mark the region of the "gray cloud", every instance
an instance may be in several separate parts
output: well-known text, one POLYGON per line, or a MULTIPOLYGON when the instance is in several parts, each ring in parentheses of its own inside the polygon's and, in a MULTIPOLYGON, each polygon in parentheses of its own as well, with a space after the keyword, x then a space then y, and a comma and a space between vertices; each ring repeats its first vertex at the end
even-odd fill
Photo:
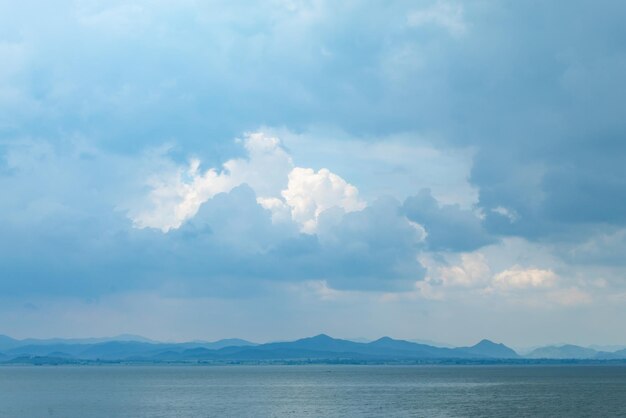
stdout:
POLYGON ((408 219, 422 225, 428 234, 426 241, 430 250, 435 251, 472 251, 486 245, 494 243, 496 239, 487 233, 484 229, 480 218, 471 211, 462 209, 457 205, 439 205, 428 189, 423 189, 415 196, 407 198, 402 208, 408 219))
MULTIPOLYGON (((421 252, 468 252, 493 248, 513 237, 559 256, 562 278, 599 289, 620 289, 626 218, 626 47, 625 4, 616 1, 524 2, 387 1, 383 2, 146 2, 76 2, 68 0, 50 4, 32 1, 0 3, 0 282, 2 294, 19 299, 34 295, 90 297, 116 292, 167 288, 170 293, 241 296, 260 291, 261 283, 323 281, 335 289, 402 290, 425 275, 417 259, 421 252), (360 190, 369 207, 346 214, 334 207, 319 215, 317 233, 305 235, 291 222, 275 223, 247 185, 208 199, 192 219, 171 232, 133 228, 127 213, 150 191, 145 180, 155 173, 176 173, 193 156, 202 161, 202 170, 246 154, 233 139, 262 126, 303 135, 302 148, 291 155, 317 155, 305 167, 333 169, 342 163, 351 168, 333 171, 360 190), (389 192, 405 202, 376 198, 389 192), (360 163, 353 163, 349 153, 360 151, 360 163), (426 228, 424 240, 416 223, 426 228)), ((531 268, 538 256, 493 257, 531 268)), ((468 321, 494 316, 483 312, 466 316, 468 321)), ((559 263, 550 258, 538 267, 548 269, 559 263)))
POLYGON ((277 281, 327 280, 330 285, 347 289, 386 289, 406 287, 423 275, 423 270, 414 257, 420 245, 420 234, 399 214, 397 201, 378 201, 363 211, 345 214, 339 209, 332 210, 321 219, 321 230, 317 236, 301 234, 294 223, 273 225, 270 212, 258 205, 253 191, 245 184, 227 193, 223 193, 204 203, 196 216, 180 228, 166 234, 154 229, 133 229, 123 214, 104 209, 89 213, 50 213, 43 222, 21 224, 1 222, 4 233, 0 248, 4 279, 0 283, 4 295, 51 294, 89 296, 136 289, 156 289, 172 285, 183 293, 225 295, 234 292, 239 295, 257 291, 260 281, 277 281))

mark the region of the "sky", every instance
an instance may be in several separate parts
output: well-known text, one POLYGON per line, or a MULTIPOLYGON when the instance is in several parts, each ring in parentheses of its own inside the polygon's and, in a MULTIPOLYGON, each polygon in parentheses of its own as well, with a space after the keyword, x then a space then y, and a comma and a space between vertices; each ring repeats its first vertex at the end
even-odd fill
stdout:
POLYGON ((519 347, 566 342, 577 344, 626 344, 626 241, 626 4, 619 1, 573 1, 417 0, 355 1, 307 0, 228 1, 162 0, 61 0, 53 2, 0 0, 0 333, 18 337, 85 337, 132 333, 167 341, 204 340, 238 337, 260 342, 293 339, 323 333, 346 338, 377 338, 384 335, 462 345, 488 338, 519 347))

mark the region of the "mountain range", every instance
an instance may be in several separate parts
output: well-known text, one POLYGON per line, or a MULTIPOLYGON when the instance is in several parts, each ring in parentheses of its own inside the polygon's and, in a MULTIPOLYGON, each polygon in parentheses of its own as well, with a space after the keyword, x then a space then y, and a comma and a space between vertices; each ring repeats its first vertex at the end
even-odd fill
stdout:
POLYGON ((440 362, 523 361, 527 359, 592 359, 597 360, 626 359, 626 349, 612 353, 597 351, 593 349, 569 345, 538 348, 523 357, 505 345, 483 340, 473 346, 459 347, 441 347, 385 337, 369 342, 359 342, 334 338, 324 334, 316 336, 293 341, 258 344, 240 339, 230 339, 213 342, 196 341, 183 343, 163 343, 132 335, 126 335, 110 338, 74 339, 53 339, 45 340, 33 339, 17 340, 0 334, 0 363, 20 363, 55 364, 96 362, 197 363, 315 362, 355 362, 359 363, 402 362, 440 362))
POLYGON ((610 352, 608 351, 602 351, 591 348, 568 344, 562 345, 541 347, 533 350, 525 355, 524 358, 535 359, 562 359, 595 360, 626 359, 626 349, 622 349, 610 352))

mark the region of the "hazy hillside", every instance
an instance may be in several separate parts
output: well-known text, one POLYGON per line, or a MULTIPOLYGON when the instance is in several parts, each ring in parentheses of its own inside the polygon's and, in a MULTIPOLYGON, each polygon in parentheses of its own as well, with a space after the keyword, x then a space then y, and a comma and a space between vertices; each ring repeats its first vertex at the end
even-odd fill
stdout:
POLYGON ((61 364, 76 362, 157 362, 192 363, 203 362, 226 363, 251 362, 420 362, 455 361, 465 362, 498 361, 506 362, 580 360, 608 361, 626 359, 626 349, 610 353, 572 345, 550 346, 538 348, 523 357, 504 344, 483 340, 472 346, 449 348, 384 337, 370 342, 358 342, 330 337, 324 334, 292 341, 257 344, 237 338, 210 342, 161 343, 137 337, 132 340, 97 339, 69 340, 58 339, 42 340, 27 339, 19 340, 0 335, 0 362, 8 363, 61 364))
POLYGON ((5 336, 1 341, 2 345, 0 361, 9 362, 20 362, 46 359, 62 363, 73 360, 79 361, 191 362, 205 361, 214 362, 279 361, 302 361, 315 360, 342 361, 346 360, 365 361, 401 361, 447 359, 514 359, 519 357, 513 350, 503 345, 484 340, 474 346, 469 347, 451 348, 439 347, 386 337, 370 342, 357 342, 335 338, 323 334, 294 341, 256 344, 240 339, 230 339, 213 342, 161 343, 138 339, 134 341, 108 339, 102 342, 91 342, 83 340, 16 340, 5 336))
POLYGON ((597 356, 598 352, 595 350, 574 345, 563 345, 561 346, 550 346, 537 348, 526 355, 525 358, 540 359, 592 359, 597 356))

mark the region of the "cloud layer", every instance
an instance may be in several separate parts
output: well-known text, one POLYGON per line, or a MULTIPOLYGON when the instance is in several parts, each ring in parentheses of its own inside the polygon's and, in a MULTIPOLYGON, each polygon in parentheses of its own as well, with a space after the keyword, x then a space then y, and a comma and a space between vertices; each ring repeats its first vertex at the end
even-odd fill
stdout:
POLYGON ((372 2, 292 1, 62 1, 53 4, 0 2, 0 284, 6 326, 32 314, 31 328, 36 329, 37 313, 27 306, 48 306, 58 317, 61 303, 77 306, 74 320, 80 322, 80 311, 101 312, 85 305, 102 298, 128 307, 134 294, 143 307, 164 300, 201 310, 193 297, 209 299, 235 316, 242 300, 251 300, 247 316, 275 304, 274 318, 298 311, 300 320, 321 332, 325 323, 311 318, 340 315, 347 331, 361 329, 353 318, 363 316, 375 329, 410 333, 397 322, 419 324, 426 337, 446 340, 442 327, 459 336, 480 322, 504 336, 515 326, 536 331, 538 339, 578 337, 580 330, 607 341, 626 330, 617 325, 601 333, 593 323, 624 314, 626 229, 626 109, 622 104, 626 91, 625 6, 615 1, 554 3, 537 1, 501 3, 442 0, 372 2))

